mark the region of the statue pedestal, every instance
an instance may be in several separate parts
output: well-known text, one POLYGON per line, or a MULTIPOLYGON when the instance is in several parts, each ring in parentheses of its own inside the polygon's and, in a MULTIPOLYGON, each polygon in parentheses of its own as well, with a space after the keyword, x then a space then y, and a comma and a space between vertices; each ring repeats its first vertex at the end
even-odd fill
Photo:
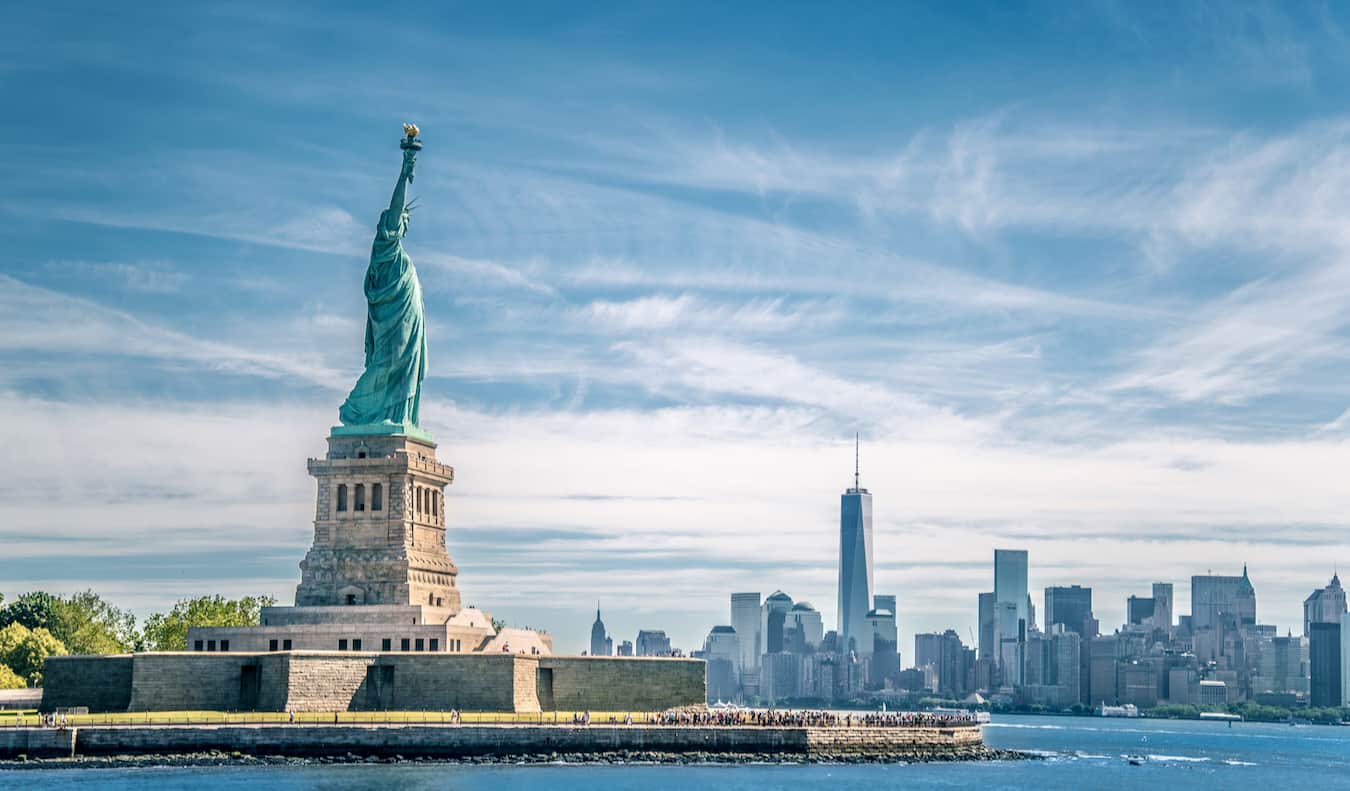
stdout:
POLYGON ((434 442, 413 436, 403 425, 396 431, 356 434, 357 425, 334 428, 326 458, 308 460, 309 473, 317 479, 314 543, 301 565, 302 577, 296 596, 296 606, 415 605, 430 608, 449 617, 460 610, 460 595, 456 585, 457 570, 446 549, 446 516, 444 490, 453 481, 454 469, 436 460, 434 442))
POLYGON ((404 436, 430 444, 435 448, 435 443, 430 433, 415 425, 385 422, 379 423, 332 426, 330 437, 383 436, 404 436))

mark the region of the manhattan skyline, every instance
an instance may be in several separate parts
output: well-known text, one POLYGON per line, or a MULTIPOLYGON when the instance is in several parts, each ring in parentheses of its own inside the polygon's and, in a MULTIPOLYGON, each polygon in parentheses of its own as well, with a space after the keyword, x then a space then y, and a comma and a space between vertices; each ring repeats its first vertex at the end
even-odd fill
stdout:
POLYGON ((1126 597, 1171 581, 1176 612, 1188 612, 1191 575, 1250 573, 1260 590, 1262 621, 1299 632, 1302 599, 1345 564, 1350 373, 1350 105, 1344 8, 1255 4, 1167 11, 1120 5, 971 4, 959 10, 876 8, 841 19, 822 8, 528 4, 509 11, 401 5, 420 25, 371 40, 381 17, 358 7, 200 6, 99 15, 59 2, 15 8, 0 35, 0 173, 8 187, 0 205, 0 542, 9 561, 0 592, 95 590, 142 614, 197 593, 293 595, 312 520, 312 484, 299 460, 315 455, 360 364, 360 278, 389 163, 376 159, 403 121, 417 121, 430 148, 412 192, 423 200, 407 241, 426 288, 430 368, 421 411, 458 478, 447 503, 450 542, 465 600, 515 624, 550 629, 561 652, 582 651, 598 598, 615 641, 662 628, 686 651, 726 615, 728 593, 783 590, 835 612, 840 493, 852 482, 854 432, 860 433, 873 505, 875 591, 896 594, 901 647, 916 633, 955 627, 968 643, 995 547, 1028 550, 1033 603, 1046 586, 1090 584, 1102 623, 1124 622, 1126 597))

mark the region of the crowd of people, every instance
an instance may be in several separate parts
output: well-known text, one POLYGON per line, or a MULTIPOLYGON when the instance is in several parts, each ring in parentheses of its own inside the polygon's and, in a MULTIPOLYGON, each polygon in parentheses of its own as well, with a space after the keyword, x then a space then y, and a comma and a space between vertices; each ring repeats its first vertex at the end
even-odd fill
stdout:
MULTIPOLYGON (((932 727, 976 724, 976 714, 965 712, 950 713, 910 712, 836 712, 813 710, 746 710, 677 710, 650 714, 642 718, 641 723, 668 726, 745 726, 768 727, 932 727)), ((574 713, 573 724, 588 725, 592 723, 591 712, 574 713)), ((620 719, 610 715, 607 724, 634 724, 633 716, 629 714, 620 719)))

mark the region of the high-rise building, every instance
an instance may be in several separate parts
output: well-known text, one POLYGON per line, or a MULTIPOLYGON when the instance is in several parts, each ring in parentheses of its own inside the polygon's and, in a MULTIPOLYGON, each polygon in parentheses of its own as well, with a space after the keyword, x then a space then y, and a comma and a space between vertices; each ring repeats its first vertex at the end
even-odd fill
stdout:
POLYGON ((1288 635, 1264 637, 1260 640, 1258 667, 1251 683, 1251 689, 1254 694, 1287 696, 1290 700, 1306 698, 1309 692, 1308 643, 1305 637, 1288 635))
POLYGON ((1173 584, 1169 583, 1154 582, 1152 588, 1154 607, 1153 620, 1155 628, 1163 629, 1170 632, 1173 626, 1174 606, 1173 584))
POLYGON ((1341 699, 1340 706, 1345 707, 1350 707, 1350 614, 1345 614, 1341 616, 1340 633, 1341 642, 1340 647, 1341 673, 1341 699))
POLYGON ((1048 634, 1053 633, 1055 624, 1063 625, 1065 629, 1078 634, 1085 640, 1095 635, 1097 630, 1092 608, 1092 588, 1078 585, 1048 587, 1044 590, 1044 632, 1048 634))
POLYGON ((1066 630, 1062 624, 1055 624, 1051 633, 1034 632, 1029 635, 1025 648, 1026 667, 1023 676, 1022 698, 1028 703, 1055 706, 1069 706, 1080 702, 1080 652, 1081 638, 1077 633, 1066 630))
POLYGON ((796 636, 794 643, 791 649, 799 653, 810 653, 819 649, 824 637, 823 620, 820 614, 811 603, 803 601, 794 604, 788 614, 788 619, 796 636))
POLYGON ((758 667, 761 651, 760 612, 761 606, 760 593, 756 592, 731 593, 731 624, 737 633, 740 655, 739 669, 742 674, 753 674, 758 667))
POLYGON ((1127 623, 1133 625, 1140 625, 1147 622, 1151 623, 1154 614, 1155 600, 1150 597, 1142 597, 1131 595, 1127 601, 1127 623))
POLYGON ((671 646, 669 638, 663 630, 639 630, 636 642, 636 652, 638 656, 671 656, 671 646))
POLYGON ((838 627, 841 651, 846 652, 858 642, 868 613, 872 606, 873 580, 873 557, 872 497, 869 491, 861 487, 855 437, 855 484, 841 496, 840 545, 838 573, 838 627))
POLYGON ((1021 685, 1024 660, 1024 645, 1029 624, 1030 604, 1028 589, 1028 552, 1023 550, 995 549, 994 562, 995 636, 997 672, 1001 683, 1006 686, 1021 685))
POLYGON ((1343 700, 1342 657, 1342 623, 1312 622, 1309 626, 1310 690, 1310 704, 1314 707, 1331 707, 1341 705, 1343 700))
POLYGON ((1314 623, 1339 623, 1342 617, 1347 611, 1347 601, 1346 592, 1342 587, 1337 574, 1334 574, 1327 586, 1316 590, 1304 601, 1304 636, 1309 635, 1309 624, 1314 623))
POLYGON ((624 657, 630 657, 634 655, 634 647, 632 641, 624 640, 619 645, 617 649, 617 656, 624 657))
POLYGON ((977 649, 977 655, 979 659, 993 661, 995 650, 994 644, 995 626, 995 601, 993 592, 979 593, 978 602, 978 617, 979 625, 977 649))
POLYGON ((1198 575, 1191 577, 1191 617, 1190 628, 1194 633, 1203 629, 1229 626, 1256 625, 1256 596, 1244 563, 1242 576, 1198 575))
POLYGON ((914 637, 915 643, 913 663, 915 667, 920 668, 927 666, 939 668, 942 660, 943 642, 943 634, 938 632, 931 633, 916 633, 914 637))
POLYGON ((785 652, 784 632, 788 615, 793 605, 792 598, 779 589, 766 598, 761 608, 760 629, 763 643, 762 650, 765 655, 785 652))
POLYGON ((1089 652, 1091 639, 1098 635, 1098 622, 1093 613, 1092 604, 1092 588, 1078 585, 1047 587, 1044 594, 1045 608, 1045 633, 1053 633, 1056 625, 1079 636, 1080 659, 1079 664, 1079 701, 1090 702, 1090 657, 1089 652))
POLYGON ((601 619, 600 609, 597 603, 596 618, 591 630, 590 645, 590 656, 610 656, 613 652, 613 645, 612 640, 606 633, 605 625, 601 619))
POLYGON ((739 638, 733 627, 729 625, 718 625, 713 628, 705 639, 703 651, 705 660, 724 659, 732 663, 732 665, 738 667, 740 661, 739 638))
POLYGON ((734 628, 728 625, 714 626, 705 640, 703 651, 703 657, 707 664, 706 675, 708 701, 728 701, 736 698, 739 687, 739 668, 740 658, 739 641, 734 628))
POLYGON ((900 668, 900 660, 898 650, 898 633, 894 614, 887 610, 872 609, 865 615, 862 639, 859 641, 860 653, 868 662, 868 681, 871 686, 880 687, 887 679, 894 680, 898 675, 900 668))
POLYGON ((1089 705, 1115 704, 1118 698, 1117 691, 1118 648, 1119 642, 1116 635, 1094 637, 1089 640, 1089 705))

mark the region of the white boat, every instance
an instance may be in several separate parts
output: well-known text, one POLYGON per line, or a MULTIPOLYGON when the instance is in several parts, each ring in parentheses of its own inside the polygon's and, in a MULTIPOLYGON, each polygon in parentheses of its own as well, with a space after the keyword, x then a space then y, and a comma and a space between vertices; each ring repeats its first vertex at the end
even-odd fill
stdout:
POLYGON ((1125 704, 1117 706, 1109 705, 1103 703, 1099 706, 1098 713, 1100 717, 1114 717, 1135 718, 1139 717, 1138 707, 1133 704, 1125 704))

